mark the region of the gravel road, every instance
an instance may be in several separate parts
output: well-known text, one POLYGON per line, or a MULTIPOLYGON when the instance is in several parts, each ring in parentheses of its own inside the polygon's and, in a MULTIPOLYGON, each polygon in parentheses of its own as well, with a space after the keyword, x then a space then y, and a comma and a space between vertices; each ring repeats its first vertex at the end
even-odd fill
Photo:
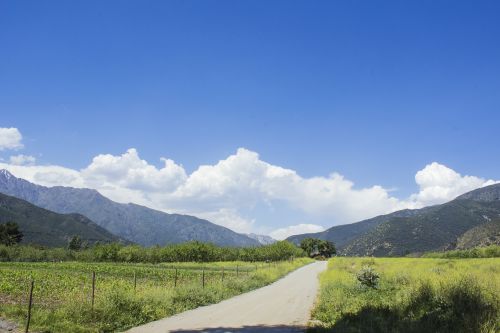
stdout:
POLYGON ((298 269, 270 285, 232 298, 213 305, 202 307, 131 329, 126 333, 185 333, 192 332, 200 333, 204 332, 209 333, 279 333, 302 332, 308 321, 316 296, 318 288, 318 274, 327 268, 327 262, 316 262, 298 269))

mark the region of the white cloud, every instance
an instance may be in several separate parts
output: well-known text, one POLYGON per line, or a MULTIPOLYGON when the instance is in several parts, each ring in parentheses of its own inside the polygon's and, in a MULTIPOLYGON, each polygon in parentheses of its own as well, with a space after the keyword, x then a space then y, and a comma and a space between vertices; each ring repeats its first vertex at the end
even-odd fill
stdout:
POLYGON ((290 236, 299 234, 320 232, 326 229, 320 225, 308 224, 297 224, 299 225, 294 225, 282 228, 277 229, 271 232, 270 235, 273 239, 281 240, 285 239, 290 236))
POLYGON ((434 162, 418 172, 415 179, 420 191, 406 198, 395 198, 389 190, 379 185, 356 189, 355 183, 338 173, 323 177, 304 178, 294 171, 262 161, 256 152, 241 148, 236 153, 212 165, 203 165, 188 175, 182 166, 169 159, 161 158, 162 165, 157 167, 140 158, 136 149, 130 149, 120 155, 101 154, 95 157, 89 166, 79 171, 58 166, 22 165, 0 163, 0 168, 7 168, 15 175, 39 184, 49 186, 60 185, 95 188, 104 195, 118 202, 133 202, 164 211, 195 215, 240 232, 251 232, 257 230, 272 230, 271 235, 277 239, 296 233, 321 231, 323 227, 353 222, 405 208, 414 208, 446 202, 467 191, 490 184, 495 181, 472 176, 463 176, 448 167, 434 162), (310 223, 290 226, 298 217, 310 223), (274 210, 283 211, 282 215, 273 215, 274 210))
POLYGON ((32 156, 28 155, 18 154, 20 155, 10 156, 9 161, 10 164, 17 165, 34 165, 36 161, 36 158, 32 156))
POLYGON ((17 128, 1 128, 0 126, 0 151, 7 150, 15 150, 23 148, 23 144, 21 143, 22 139, 22 136, 20 132, 17 128))
POLYGON ((451 200, 460 195, 475 189, 496 183, 494 180, 488 180, 478 177, 465 175, 463 176, 455 171, 437 162, 433 162, 415 174, 415 180, 420 189, 419 192, 411 196, 410 200, 420 207, 430 205, 442 203, 451 200))
POLYGON ((403 204, 397 199, 389 196, 388 191, 379 186, 356 190, 353 183, 342 176, 335 173, 328 177, 303 178, 294 171, 270 164, 261 160, 257 153, 241 148, 234 154, 214 165, 201 166, 189 176, 186 180, 175 192, 165 197, 165 201, 172 203, 195 203, 208 209, 226 207, 251 208, 260 203, 284 202, 292 208, 298 209, 316 217, 328 217, 335 221, 353 221, 401 208, 403 204))
POLYGON ((254 219, 247 219, 241 216, 236 209, 222 208, 218 210, 213 212, 185 212, 197 216, 226 227, 237 232, 244 233, 249 233, 253 231, 254 219))
POLYGON ((81 176, 79 171, 59 166, 49 165, 15 165, 3 163, 0 163, 0 169, 6 169, 8 170, 17 177, 22 178, 37 184, 47 186, 61 186, 82 187, 87 186, 81 176))
POLYGON ((94 184, 94 186, 103 186, 103 184, 108 184, 126 188, 144 191, 171 191, 184 182, 187 176, 182 166, 175 164, 172 160, 163 158, 161 160, 165 165, 159 169, 154 166, 149 164, 144 160, 140 159, 136 149, 132 148, 125 153, 119 156, 115 156, 108 154, 96 156, 88 167, 82 170, 82 175, 89 184, 94 184))

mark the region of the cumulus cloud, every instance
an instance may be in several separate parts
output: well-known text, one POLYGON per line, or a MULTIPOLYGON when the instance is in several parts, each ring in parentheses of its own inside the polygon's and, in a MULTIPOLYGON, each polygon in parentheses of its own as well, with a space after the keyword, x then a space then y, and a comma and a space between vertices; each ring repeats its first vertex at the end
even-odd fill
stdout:
POLYGON ((58 166, 0 164, 0 168, 7 168, 17 176, 42 185, 50 186, 59 185, 94 188, 113 200, 126 203, 133 202, 164 211, 196 215, 239 232, 251 232, 257 230, 273 230, 270 235, 281 240, 292 234, 321 231, 326 226, 348 223, 405 208, 414 208, 446 202, 470 190, 496 182, 473 176, 463 176, 448 167, 435 162, 416 173, 415 180, 419 188, 418 192, 406 198, 396 198, 385 187, 378 185, 358 189, 354 182, 335 172, 325 177, 304 178, 293 170, 270 164, 260 159, 258 153, 242 148, 232 155, 211 165, 201 165, 189 175, 181 165, 163 157, 159 168, 140 158, 137 150, 132 148, 120 155, 103 154, 96 156, 88 166, 81 170, 75 170, 58 166), (284 211, 285 219, 276 219, 272 212, 278 209, 284 211), (310 223, 289 226, 299 216, 310 223))
POLYGON ((192 214, 210 221, 214 221, 218 224, 226 227, 237 232, 244 233, 251 233, 256 219, 248 219, 241 216, 236 209, 232 208, 222 208, 218 210, 206 212, 202 211, 198 212, 194 211, 187 211, 186 213, 192 214))
POLYGON ((285 239, 290 236, 299 234, 320 232, 326 229, 320 225, 310 224, 297 224, 299 225, 294 225, 282 228, 277 229, 271 232, 270 235, 273 238, 277 240, 281 240, 285 239))
POLYGON ((28 155, 19 154, 19 155, 10 156, 9 161, 10 164, 17 165, 34 165, 36 161, 36 158, 32 156, 28 155))
POLYGON ((164 165, 159 169, 140 158, 136 149, 132 148, 125 153, 119 156, 115 156, 108 154, 104 154, 94 157, 92 163, 86 168, 81 171, 82 175, 88 183, 95 186, 112 185, 136 190, 147 191, 171 191, 184 182, 187 176, 182 166, 176 164, 171 159, 160 158, 164 165))
POLYGON ((417 172, 414 179, 419 187, 419 192, 411 196, 410 201, 414 202, 418 207, 442 203, 452 199, 462 194, 478 188, 497 183, 493 180, 487 180, 479 177, 467 175, 463 176, 459 173, 437 162, 430 163, 423 169, 417 172))
POLYGON ((23 144, 21 143, 22 139, 22 136, 19 130, 16 128, 10 127, 12 128, 1 128, 0 126, 0 151, 7 150, 15 150, 23 148, 23 144))
POLYGON ((68 186, 81 188, 86 186, 86 184, 82 178, 79 171, 59 166, 51 165, 16 165, 4 163, 0 163, 0 169, 6 169, 19 178, 22 178, 37 184, 45 186, 68 186))
POLYGON ((387 190, 380 186, 375 186, 356 190, 353 183, 336 172, 328 177, 303 178, 293 170, 275 166, 261 160, 256 152, 241 148, 236 153, 214 165, 201 166, 188 177, 185 182, 172 193, 164 197, 165 201, 171 203, 195 205, 211 210, 229 206, 250 209, 260 203, 267 203, 272 205, 273 200, 283 202, 291 208, 300 210, 317 218, 330 218, 333 223, 337 221, 349 222, 402 208, 404 204, 396 198, 390 196, 387 190))

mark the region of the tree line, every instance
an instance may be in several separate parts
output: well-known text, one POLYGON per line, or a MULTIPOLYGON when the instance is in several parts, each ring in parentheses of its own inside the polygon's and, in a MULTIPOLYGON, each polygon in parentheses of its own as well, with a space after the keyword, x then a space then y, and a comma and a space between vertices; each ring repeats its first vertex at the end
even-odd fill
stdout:
POLYGON ((12 246, 0 245, 0 261, 72 261, 95 262, 117 262, 140 263, 183 262, 205 262, 228 261, 278 261, 287 260, 294 257, 305 257, 306 253, 302 249, 287 241, 282 241, 269 245, 245 248, 223 247, 208 243, 194 241, 185 243, 162 246, 144 247, 137 245, 125 245, 117 243, 103 244, 97 244, 78 250, 67 248, 45 248, 34 245, 20 245, 12 246))
POLYGON ((294 257, 314 257, 327 258, 337 253, 334 244, 329 241, 311 238, 307 238, 302 241, 299 247, 287 241, 281 241, 268 245, 256 247, 246 247, 240 248, 219 246, 209 243, 204 243, 196 241, 162 246, 145 247, 137 245, 127 245, 119 243, 97 244, 90 245, 81 240, 80 236, 75 236, 68 240, 68 245, 64 248, 48 248, 35 245, 19 245, 23 236, 16 223, 0 224, 0 261, 68 261, 101 262, 157 263, 164 262, 205 262, 228 261, 276 261, 287 260, 294 257))

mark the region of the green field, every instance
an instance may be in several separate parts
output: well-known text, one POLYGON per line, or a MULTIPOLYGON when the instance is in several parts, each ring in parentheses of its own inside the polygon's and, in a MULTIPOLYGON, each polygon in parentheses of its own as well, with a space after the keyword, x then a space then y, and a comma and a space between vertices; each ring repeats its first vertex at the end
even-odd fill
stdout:
POLYGON ((398 258, 345 258, 339 257, 330 260, 328 270, 320 276, 321 288, 318 302, 312 313, 316 323, 313 332, 483 332, 500 332, 500 258, 462 259, 398 258), (378 286, 374 289, 361 284, 356 275, 364 268, 369 267, 380 276, 378 286))
POLYGON ((198 263, 140 264, 66 262, 62 263, 20 263, 8 262, 0 263, 0 315, 16 321, 23 326, 26 318, 29 289, 32 279, 34 280, 33 309, 31 324, 32 331, 55 332, 111 332, 118 331, 200 306, 210 304, 271 283, 291 271, 311 261, 310 259, 296 259, 291 262, 287 261, 270 263, 226 262, 203 264, 198 263), (96 275, 94 308, 92 310, 92 271, 96 275))

